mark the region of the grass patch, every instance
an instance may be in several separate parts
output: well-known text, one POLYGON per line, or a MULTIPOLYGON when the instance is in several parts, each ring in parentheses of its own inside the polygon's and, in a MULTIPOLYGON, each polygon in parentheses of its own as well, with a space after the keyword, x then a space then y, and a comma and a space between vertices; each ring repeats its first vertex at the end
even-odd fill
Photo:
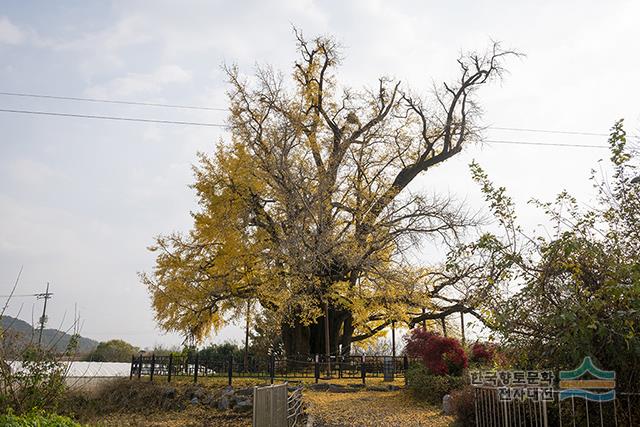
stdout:
POLYGON ((20 415, 8 414, 0 415, 0 426, 9 427, 80 427, 82 426, 69 418, 64 416, 34 410, 26 414, 20 415))

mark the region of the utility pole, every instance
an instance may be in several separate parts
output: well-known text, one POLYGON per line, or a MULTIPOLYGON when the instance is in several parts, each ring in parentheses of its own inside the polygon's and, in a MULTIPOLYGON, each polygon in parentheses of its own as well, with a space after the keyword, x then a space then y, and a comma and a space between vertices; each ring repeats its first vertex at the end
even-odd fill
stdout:
POLYGON ((45 293, 36 294, 37 299, 44 299, 44 303, 42 316, 40 319, 40 329, 39 334, 38 345, 41 346, 42 336, 43 331, 46 320, 46 315, 47 301, 53 294, 49 292, 49 282, 47 282, 46 290, 45 293))

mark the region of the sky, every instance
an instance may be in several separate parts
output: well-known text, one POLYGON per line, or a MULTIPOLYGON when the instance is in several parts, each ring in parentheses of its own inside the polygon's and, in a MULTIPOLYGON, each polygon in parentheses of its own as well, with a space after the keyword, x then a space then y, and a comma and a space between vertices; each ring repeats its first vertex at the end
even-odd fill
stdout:
MULTIPOLYGON (((456 78, 455 60, 462 51, 484 50, 494 39, 527 55, 507 62, 509 72, 502 81, 483 88, 478 95, 484 112, 482 122, 486 126, 607 133, 616 119, 625 118, 628 130, 635 134, 640 123, 637 80, 640 3, 631 1, 449 1, 197 1, 49 1, 0 0, 0 91, 226 108, 226 87, 222 64, 237 64, 243 73, 251 74, 257 64, 269 64, 288 75, 296 58, 293 25, 309 36, 332 35, 342 44, 344 60, 337 74, 341 83, 355 88, 374 87, 382 74, 396 78, 425 95, 433 83, 456 78)), ((0 112, 0 294, 7 295, 22 265, 23 270, 17 294, 42 293, 48 281, 54 294, 48 305, 49 327, 70 326, 76 306, 82 321, 82 335, 98 340, 121 338, 141 347, 180 344, 182 337, 157 330, 147 291, 138 278, 138 272, 152 272, 155 257, 146 249, 158 234, 190 229, 190 211, 198 208, 190 185, 197 151, 212 153, 218 141, 230 138, 222 128, 40 116, 0 112)), ((415 189, 453 196, 473 209, 485 209, 479 190, 469 177, 468 164, 475 158, 497 184, 506 186, 517 204, 523 224, 531 228, 543 223, 543 216, 526 202, 532 198, 549 200, 565 189, 587 203, 593 195, 589 177, 591 168, 606 168, 606 149, 511 145, 486 142, 467 148, 462 154, 424 175, 413 184, 415 189)), ((223 124, 226 112, 41 99, 0 95, 0 109, 31 110, 223 124)), ((485 139, 572 144, 606 145, 606 137, 487 129, 485 139)), ((38 319, 43 301, 22 297, 12 300, 7 313, 29 321, 38 319)), ((232 325, 211 336, 213 343, 241 337, 240 327, 232 325)), ((425 247, 417 251, 422 262, 434 262, 435 255, 425 247)))

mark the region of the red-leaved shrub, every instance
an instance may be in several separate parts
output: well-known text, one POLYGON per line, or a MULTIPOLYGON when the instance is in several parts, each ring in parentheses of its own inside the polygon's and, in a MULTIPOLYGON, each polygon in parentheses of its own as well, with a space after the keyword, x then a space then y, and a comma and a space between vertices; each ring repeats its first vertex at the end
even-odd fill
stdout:
POLYGON ((492 362, 496 353, 496 349, 494 345, 489 343, 476 342, 471 346, 470 357, 471 362, 481 364, 486 364, 492 362))
POLYGON ((441 336, 437 334, 419 328, 412 330, 410 335, 406 337, 406 352, 409 357, 420 357, 428 371, 434 375, 461 375, 464 368, 467 368, 467 357, 463 349, 458 340, 441 336))

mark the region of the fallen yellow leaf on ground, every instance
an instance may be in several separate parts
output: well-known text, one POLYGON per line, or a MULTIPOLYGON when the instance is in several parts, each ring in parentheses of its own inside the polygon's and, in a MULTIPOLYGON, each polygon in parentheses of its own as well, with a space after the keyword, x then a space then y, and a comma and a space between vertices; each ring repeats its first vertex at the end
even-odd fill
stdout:
POLYGON ((314 426, 321 427, 366 427, 370 426, 381 427, 444 427, 453 425, 453 417, 442 415, 440 408, 417 401, 402 391, 385 392, 369 391, 360 391, 356 393, 338 393, 305 391, 304 399, 308 403, 307 412, 314 419, 314 426))

